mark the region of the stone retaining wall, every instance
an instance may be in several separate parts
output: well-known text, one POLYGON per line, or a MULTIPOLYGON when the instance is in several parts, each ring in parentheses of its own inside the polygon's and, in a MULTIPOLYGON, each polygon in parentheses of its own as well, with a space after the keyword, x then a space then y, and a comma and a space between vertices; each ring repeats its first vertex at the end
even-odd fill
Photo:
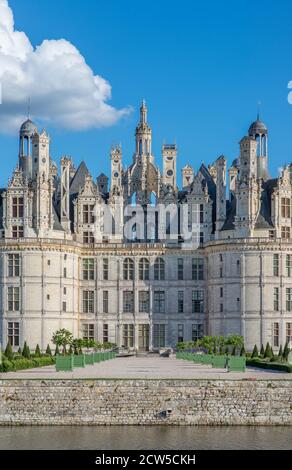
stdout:
POLYGON ((160 424, 193 425, 292 425, 292 380, 258 380, 254 381, 240 380, 102 380, 87 380, 0 380, 0 425, 118 425, 122 424, 143 425, 160 424))

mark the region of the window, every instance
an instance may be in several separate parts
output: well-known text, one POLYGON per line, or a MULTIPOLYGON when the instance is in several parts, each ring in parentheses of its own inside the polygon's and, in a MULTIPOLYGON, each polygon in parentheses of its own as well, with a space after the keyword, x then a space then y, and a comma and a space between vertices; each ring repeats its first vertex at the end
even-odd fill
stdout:
POLYGON ((95 242, 93 233, 89 231, 84 231, 83 234, 83 243, 86 244, 94 244, 94 242, 95 242))
POLYGON ((220 252, 219 257, 219 261, 222 262, 223 262, 223 256, 220 252))
POLYGON ((65 312, 66 312, 67 308, 66 310, 66 303, 64 300, 62 303, 62 311, 65 312))
POLYGON ((223 276, 223 269, 224 268, 220 267, 219 274, 220 278, 224 277, 223 276))
POLYGON ((94 280, 94 259, 92 258, 86 258, 84 259, 83 260, 83 279, 86 280, 94 280))
POLYGON ((224 307, 222 303, 220 305, 220 312, 223 313, 224 307))
POLYGON ((47 265, 50 266, 51 265, 51 261, 49 260, 47 260, 47 265))
POLYGON ((184 340, 184 325, 182 324, 178 324, 178 342, 183 342, 184 340))
POLYGON ((83 332, 82 330, 83 339, 88 340, 94 340, 95 336, 94 331, 94 324, 83 324, 82 328, 83 332))
POLYGON ((288 311, 292 311, 292 288, 286 288, 286 310, 288 311))
POLYGON ((195 225, 204 223, 204 205, 202 204, 192 204, 192 225, 195 225))
POLYGON ((24 211, 23 210, 24 206, 23 205, 23 197, 13 197, 12 200, 12 217, 15 218, 22 218, 23 216, 24 211))
POLYGON ((19 342, 19 335, 20 337, 19 330, 20 332, 19 323, 17 322, 8 322, 8 341, 12 347, 19 347, 20 343, 19 342))
POLYGON ((67 289, 65 286, 63 289, 63 294, 66 295, 67 293, 67 289))
POLYGON ((47 294, 47 300, 50 300, 50 296, 51 295, 47 294))
POLYGON ((19 291, 19 287, 8 287, 8 311, 12 312, 15 311, 19 311, 20 305, 19 299, 20 297, 19 291))
POLYGON ((108 324, 104 324, 103 327, 103 343, 108 343, 109 341, 109 329, 108 324))
POLYGON ((288 198, 281 198, 281 217, 285 218, 289 218, 291 217, 290 204, 290 199, 288 198))
POLYGON ((282 226, 281 231, 281 237, 284 239, 290 239, 290 227, 286 226, 282 226))
POLYGON ((90 205, 86 204, 84 205, 83 206, 83 223, 86 224, 90 224, 94 222, 94 214, 93 216, 94 209, 94 205, 90 205))
POLYGON ((223 298, 223 287, 220 287, 220 298, 223 298))
POLYGON ((84 290, 83 293, 83 313, 94 313, 94 291, 88 290, 84 290))
POLYGON ((128 258, 127 257, 124 261, 123 266, 123 279, 126 280, 134 280, 134 262, 132 259, 128 258))
POLYGON ((182 291, 178 291, 178 313, 183 313, 184 309, 184 292, 182 291))
POLYGON ((165 324, 154 324, 153 327, 153 344, 154 348, 166 347, 165 346, 165 324))
POLYGON ((124 291, 123 294, 123 310, 126 314, 128 312, 133 313, 134 309, 134 295, 133 291, 124 291))
POLYGON ((144 258, 141 258, 139 262, 139 280, 149 280, 149 263, 148 259, 144 258))
POLYGON ((194 290, 196 291, 192 291, 192 313, 203 313, 204 311, 204 291, 202 290, 194 290))
POLYGON ((109 262, 108 258, 104 258, 106 259, 103 259, 103 280, 108 280, 109 278, 109 262))
POLYGON ((139 312, 149 312, 149 291, 139 291, 139 312))
POLYGON ((204 336, 204 325, 200 323, 197 323, 192 325, 192 341, 196 341, 204 336))
POLYGON ((273 257, 273 275, 278 277, 279 275, 279 254, 274 254, 273 257))
POLYGON ((279 345, 279 323, 277 322, 278 323, 273 323, 273 346, 278 347, 279 345))
POLYGON ((23 226, 12 226, 12 238, 23 238, 24 234, 23 230, 23 226))
POLYGON ((274 291, 273 295, 274 301, 274 311, 279 311, 279 289, 278 287, 274 287, 274 291))
POLYGON ((192 280, 203 280, 204 278, 204 262, 203 258, 193 258, 192 261, 192 280))
POLYGON ((154 291, 154 311, 157 313, 165 313, 165 291, 154 291))
POLYGON ((156 258, 154 265, 154 280, 165 280, 165 261, 161 258, 156 258))
POLYGON ((63 277, 66 278, 67 278, 67 268, 63 268, 63 277))
POLYGON ((134 347, 134 325, 132 324, 124 324, 123 327, 123 346, 126 347, 130 348, 134 347))
POLYGON ((236 266, 237 275, 240 275, 240 260, 238 260, 237 259, 236 266))
POLYGON ((290 277, 292 276, 292 255, 286 255, 286 274, 289 278, 290 277))
POLYGON ((288 344, 289 346, 289 344, 292 340, 292 323, 290 322, 288 323, 286 323, 286 341, 288 344))
POLYGON ((8 257, 8 276, 11 277, 19 277, 20 275, 20 255, 18 254, 9 254, 8 257))
POLYGON ((109 297, 108 295, 108 291, 103 291, 103 313, 108 313, 108 301, 109 297))
POLYGON ((178 280, 183 280, 184 278, 184 262, 183 258, 178 258, 177 262, 178 276, 178 280))

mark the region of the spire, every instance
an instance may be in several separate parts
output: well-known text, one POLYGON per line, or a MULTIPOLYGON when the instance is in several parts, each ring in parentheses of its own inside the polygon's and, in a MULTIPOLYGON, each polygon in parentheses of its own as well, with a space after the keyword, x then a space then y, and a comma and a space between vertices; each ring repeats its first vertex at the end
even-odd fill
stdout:
POLYGON ((145 100, 143 99, 141 104, 140 111, 140 123, 145 124, 147 123, 147 109, 145 100))
POLYGON ((29 95, 28 100, 28 120, 30 120, 31 105, 31 99, 29 95))
POLYGON ((262 101, 258 101, 257 106, 257 121, 261 120, 260 119, 261 102, 262 101))

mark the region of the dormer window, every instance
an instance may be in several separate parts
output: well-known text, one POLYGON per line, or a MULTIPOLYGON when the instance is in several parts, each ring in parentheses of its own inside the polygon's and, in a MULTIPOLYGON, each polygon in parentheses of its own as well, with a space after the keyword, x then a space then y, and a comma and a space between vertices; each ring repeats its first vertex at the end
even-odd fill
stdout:
POLYGON ((13 197, 12 200, 12 217, 15 218, 22 218, 23 216, 23 207, 24 209, 23 197, 13 197))

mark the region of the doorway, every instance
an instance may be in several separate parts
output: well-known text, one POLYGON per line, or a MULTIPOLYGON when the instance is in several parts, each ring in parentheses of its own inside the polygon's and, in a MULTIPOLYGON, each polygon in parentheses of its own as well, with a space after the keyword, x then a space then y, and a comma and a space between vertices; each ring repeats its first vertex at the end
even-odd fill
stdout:
POLYGON ((139 341, 138 346, 139 344, 139 350, 149 351, 149 324, 143 324, 139 325, 139 341))

